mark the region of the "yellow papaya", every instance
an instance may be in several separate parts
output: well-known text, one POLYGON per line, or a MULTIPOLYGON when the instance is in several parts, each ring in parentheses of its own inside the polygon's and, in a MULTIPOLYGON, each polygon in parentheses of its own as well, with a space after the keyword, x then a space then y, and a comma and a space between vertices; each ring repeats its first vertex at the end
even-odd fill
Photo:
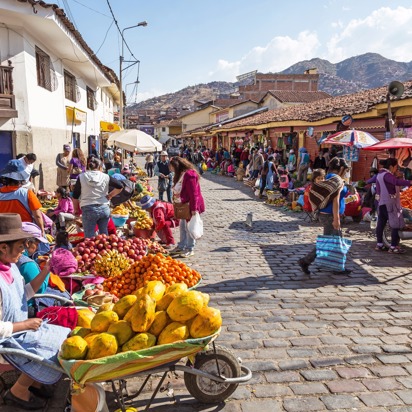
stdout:
POLYGON ((211 335, 215 332, 220 328, 222 324, 222 320, 220 310, 214 308, 208 307, 203 307, 200 311, 191 322, 190 329, 190 336, 194 338, 199 338, 211 335))
POLYGON ((155 345, 156 341, 156 336, 153 335, 149 333, 138 333, 122 346, 122 350, 123 352, 130 351, 135 351, 143 349, 149 348, 155 345))
POLYGON ((189 320, 198 314, 200 310, 204 305, 204 299, 201 292, 195 291, 189 291, 179 296, 175 297, 168 307, 167 309, 167 313, 172 320, 178 322, 185 322, 189 320))
POLYGON ((84 327, 86 328, 90 328, 91 324, 91 320, 94 318, 95 314, 91 310, 87 309, 81 309, 77 311, 78 317, 77 323, 76 326, 84 327))
POLYGON ((117 313, 113 311, 104 311, 95 315, 91 322, 91 331, 99 333, 106 332, 110 325, 110 324, 119 320, 117 313))
POLYGON ((146 332, 150 327, 154 320, 156 304, 155 300, 146 294, 136 301, 134 305, 130 309, 123 319, 130 320, 131 325, 134 332, 146 332))
POLYGON ((134 334, 134 333, 129 322, 123 320, 119 320, 119 321, 111 323, 107 331, 107 333, 113 334, 116 338, 119 346, 123 345, 125 343, 129 340, 131 339, 134 334))
POLYGON ((89 334, 91 333, 91 329, 78 326, 77 326, 70 332, 69 336, 79 336, 83 338, 89 334))
POLYGON ((86 341, 82 337, 78 336, 72 336, 64 340, 61 346, 60 356, 64 359, 74 359, 78 360, 83 359, 86 357, 88 349, 88 345, 86 341))
POLYGON ((155 315, 154 320, 148 331, 150 333, 156 336, 157 337, 168 323, 169 319, 166 312, 164 311, 159 311, 155 313, 155 315))
POLYGON ((87 351, 86 359, 91 360, 113 355, 117 353, 118 346, 116 338, 114 335, 106 333, 100 333, 93 339, 89 346, 88 353, 87 351))
POLYGON ((189 331, 187 325, 177 322, 172 322, 163 329, 158 338, 158 345, 166 344, 187 339, 189 335, 189 331))
POLYGON ((143 288, 142 294, 147 294, 153 299, 157 302, 158 301, 162 298, 165 292, 166 288, 165 284, 160 281, 156 280, 154 281, 149 281, 143 288))
POLYGON ((123 319, 126 314, 136 301, 137 300, 137 296, 133 295, 127 295, 123 297, 115 304, 114 305, 112 310, 118 314, 119 318, 119 319, 123 319))

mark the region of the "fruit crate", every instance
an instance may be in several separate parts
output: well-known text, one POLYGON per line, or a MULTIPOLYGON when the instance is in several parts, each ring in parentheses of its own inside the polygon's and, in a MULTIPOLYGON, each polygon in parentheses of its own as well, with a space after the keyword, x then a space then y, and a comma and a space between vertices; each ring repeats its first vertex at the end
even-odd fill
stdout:
POLYGON ((139 229, 135 227, 133 227, 133 232, 136 237, 139 237, 145 239, 153 239, 156 237, 156 233, 155 230, 151 229, 139 229))

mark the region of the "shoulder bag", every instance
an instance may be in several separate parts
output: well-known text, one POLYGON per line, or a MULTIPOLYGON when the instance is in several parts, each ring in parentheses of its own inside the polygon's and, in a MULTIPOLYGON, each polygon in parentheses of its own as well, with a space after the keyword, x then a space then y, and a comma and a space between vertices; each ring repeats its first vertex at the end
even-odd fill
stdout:
POLYGON ((177 203, 173 203, 174 213, 175 218, 180 219, 190 220, 191 218, 191 214, 189 202, 185 203, 181 203, 175 202, 177 203))

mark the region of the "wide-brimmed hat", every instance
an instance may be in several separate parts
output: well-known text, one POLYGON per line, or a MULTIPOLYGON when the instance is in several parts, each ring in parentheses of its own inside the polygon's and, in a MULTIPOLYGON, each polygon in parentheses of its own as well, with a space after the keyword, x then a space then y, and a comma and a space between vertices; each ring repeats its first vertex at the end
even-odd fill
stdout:
POLYGON ((160 154, 160 156, 168 156, 168 153, 166 151, 162 151, 160 154))
POLYGON ((12 159, 6 164, 5 168, 0 171, 0 177, 3 177, 12 179, 18 181, 25 181, 29 179, 30 175, 29 173, 25 171, 25 167, 21 161, 16 159, 12 159))
POLYGON ((41 229, 35 224, 31 222, 23 222, 22 225, 22 230, 28 234, 31 235, 29 236, 38 240, 43 243, 49 243, 47 239, 44 237, 42 235, 41 229))
POLYGON ((20 215, 15 213, 0 213, 0 242, 16 241, 22 239, 27 239, 33 236, 22 230, 22 223, 20 215))
POLYGON ((146 195, 142 197, 140 201, 141 208, 145 210, 148 209, 153 206, 156 201, 156 199, 148 195, 146 195))

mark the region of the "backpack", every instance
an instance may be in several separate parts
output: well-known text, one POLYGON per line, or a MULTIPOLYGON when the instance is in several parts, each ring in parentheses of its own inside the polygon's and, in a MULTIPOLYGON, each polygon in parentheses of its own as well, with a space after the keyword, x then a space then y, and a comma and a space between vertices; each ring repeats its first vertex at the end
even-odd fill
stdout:
MULTIPOLYGON (((131 181, 127 179, 125 180, 121 180, 120 182, 123 186, 123 190, 117 195, 112 198, 111 201, 112 205, 115 206, 119 205, 131 199, 134 193, 135 187, 135 183, 131 182, 131 181)), ((114 188, 109 188, 109 192, 110 191, 114 188)))

